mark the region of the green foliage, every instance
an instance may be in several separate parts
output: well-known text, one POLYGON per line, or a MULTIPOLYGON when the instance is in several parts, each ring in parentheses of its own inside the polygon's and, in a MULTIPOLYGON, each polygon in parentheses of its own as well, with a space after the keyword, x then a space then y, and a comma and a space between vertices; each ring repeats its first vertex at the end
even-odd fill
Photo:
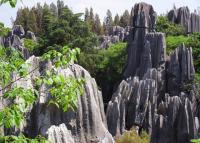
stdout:
POLYGON ((195 69, 197 72, 200 72, 200 67, 199 69, 200 65, 200 33, 194 33, 188 36, 182 36, 184 35, 176 36, 170 36, 166 37, 167 49, 167 53, 169 53, 173 50, 179 46, 180 46, 181 43, 184 43, 186 47, 192 47, 193 52, 193 56, 195 69))
POLYGON ((179 46, 181 45, 179 44, 185 43, 183 44, 187 44, 187 42, 189 38, 189 37, 184 36, 182 35, 178 36, 167 36, 166 39, 167 52, 168 54, 174 50, 179 46))
POLYGON ((17 72, 22 74, 26 74, 22 72, 25 67, 24 62, 24 58, 23 60, 21 53, 16 50, 13 48, 5 48, 0 46, 0 85, 2 88, 11 81, 10 75, 11 75, 12 72, 17 72))
POLYGON ((175 24, 174 24, 168 20, 166 16, 158 16, 156 24, 156 31, 158 32, 162 32, 166 34, 167 36, 170 35, 183 35, 185 33, 184 29, 181 25, 175 24))
MULTIPOLYGON (((60 108, 65 112, 70 108, 70 109, 74 110, 77 106, 78 96, 83 94, 83 89, 82 85, 84 81, 85 80, 79 79, 78 80, 73 77, 64 77, 63 75, 59 74, 57 70, 53 68, 53 69, 46 71, 46 75, 39 78, 36 81, 38 85, 45 84, 49 86, 49 91, 52 97, 52 98, 49 102, 49 104, 53 104, 60 108)), ((76 49, 71 50, 66 46, 62 48, 62 52, 57 52, 59 51, 52 50, 44 54, 43 57, 44 60, 51 60, 52 62, 55 66, 55 68, 61 67, 66 68, 69 64, 73 64, 75 60, 76 62, 77 60, 76 55, 80 53, 80 49, 76 48, 76 49)))
MULTIPOLYGON (((90 72, 90 73, 96 80, 99 86, 102 87, 102 90, 105 95, 103 96, 106 98, 110 96, 106 94, 111 94, 115 84, 120 81, 122 77, 122 73, 124 66, 125 65, 127 56, 126 55, 126 43, 119 43, 112 45, 107 49, 101 49, 97 50, 97 49, 90 53, 81 53, 79 56, 79 64, 81 65, 90 72)), ((104 99, 106 100, 105 102, 110 99, 104 99)))
POLYGON ((9 28, 5 28, 3 23, 0 23, 0 36, 7 36, 7 35, 10 30, 9 28))
POLYGON ((193 139, 192 138, 191 143, 200 143, 200 139, 193 139))
POLYGON ((4 137, 6 136, 0 136, 0 143, 49 143, 49 141, 47 141, 44 137, 38 136, 37 138, 33 139, 26 138, 23 134, 18 135, 20 136, 11 136, 13 135, 9 136, 4 137))
POLYGON ((78 105, 77 106, 78 100, 78 95, 82 95, 83 94, 83 90, 82 85, 84 81, 84 80, 81 79, 77 80, 76 79, 72 77, 66 78, 65 77, 61 75, 56 75, 58 76, 52 76, 46 81, 48 84, 48 85, 52 86, 49 90, 52 96, 52 98, 49 103, 49 104, 53 104, 60 108, 65 112, 69 109, 70 109, 74 110, 78 105))
POLYGON ((17 0, 0 0, 0 5, 4 4, 5 3, 9 2, 9 3, 11 7, 15 7, 17 3, 17 0))
MULTIPOLYGON (((19 9, 17 15, 16 19, 14 23, 18 25, 22 25, 27 32, 29 30, 35 33, 37 37, 41 37, 38 41, 39 45, 36 51, 32 53, 40 56, 49 50, 49 47, 55 47, 55 45, 63 47, 67 44, 71 48, 80 47, 83 52, 91 50, 91 49, 97 45, 97 36, 91 31, 92 29, 87 25, 89 24, 81 19, 82 14, 81 13, 75 14, 66 6, 64 6, 64 2, 62 1, 58 1, 58 4, 53 6, 52 5, 50 6, 46 4, 43 6, 37 5, 37 7, 34 7, 30 9, 28 8, 19 9), (55 12, 58 11, 58 13, 55 12)), ((98 31, 100 32, 99 29, 99 18, 97 15, 96 19, 97 27, 93 27, 98 31)), ((30 41, 28 44, 29 45, 30 41)))
POLYGON ((138 135, 134 129, 132 129, 132 130, 125 133, 119 138, 116 140, 116 143, 150 143, 150 139, 149 135, 145 132, 142 132, 141 135, 138 135))
POLYGON ((38 44, 37 42, 31 39, 27 39, 25 38, 23 39, 24 45, 27 49, 28 49, 30 53, 34 53, 37 49, 38 50, 39 45, 38 44))

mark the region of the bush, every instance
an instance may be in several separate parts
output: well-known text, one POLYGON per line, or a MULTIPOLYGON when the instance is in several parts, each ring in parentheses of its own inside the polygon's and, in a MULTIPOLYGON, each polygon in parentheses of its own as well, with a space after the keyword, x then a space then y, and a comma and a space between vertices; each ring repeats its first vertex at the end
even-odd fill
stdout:
POLYGON ((120 138, 116 139, 116 143, 148 143, 150 142, 150 138, 148 134, 146 132, 142 132, 141 135, 138 135, 135 130, 131 129, 133 130, 127 132, 123 134, 120 138))
POLYGON ((37 42, 31 39, 28 39, 24 38, 23 41, 24 41, 24 45, 29 51, 29 52, 33 54, 33 52, 37 50, 39 46, 37 42))
POLYGON ((174 50, 183 43, 187 45, 188 44, 188 40, 189 38, 185 36, 181 35, 179 36, 167 36, 166 39, 166 43, 167 49, 166 49, 168 54, 172 51, 174 50))
POLYGON ((100 86, 103 93, 104 101, 107 102, 111 99, 108 98, 112 95, 113 91, 114 85, 120 81, 122 77, 122 73, 124 66, 126 62, 127 57, 126 50, 126 43, 118 43, 113 45, 112 45, 107 49, 102 49, 96 50, 98 49, 93 50, 93 52, 87 53, 81 53, 79 57, 79 64, 89 71, 92 76, 96 79, 98 85, 100 86))
POLYGON ((157 21, 156 27, 156 31, 165 33, 167 36, 170 35, 183 35, 185 32, 183 26, 176 24, 173 23, 169 21, 167 17, 165 16, 158 16, 157 21))
POLYGON ((167 46, 167 52, 168 54, 173 50, 179 46, 180 46, 180 44, 184 43, 186 47, 192 47, 193 53, 194 64, 196 72, 200 72, 200 33, 194 33, 188 36, 182 36, 184 35, 176 36, 167 36, 166 40, 167 46))

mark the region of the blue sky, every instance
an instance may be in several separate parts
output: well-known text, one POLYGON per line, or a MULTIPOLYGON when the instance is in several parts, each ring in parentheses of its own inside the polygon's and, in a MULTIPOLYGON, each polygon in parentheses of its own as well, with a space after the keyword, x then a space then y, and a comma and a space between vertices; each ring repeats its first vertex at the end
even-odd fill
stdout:
MULTIPOLYGON (((94 11, 100 15, 101 21, 105 17, 107 9, 110 9, 113 15, 117 14, 115 13, 121 14, 123 13, 125 9, 131 10, 135 3, 142 2, 146 2, 153 5, 154 8, 157 13, 160 14, 164 13, 172 8, 174 4, 178 7, 183 6, 188 6, 192 12, 196 8, 200 7, 200 0, 64 0, 65 4, 66 4, 75 12, 84 12, 84 11, 86 7, 93 7, 94 11)), ((11 27, 11 16, 14 20, 15 19, 17 10, 18 8, 27 6, 30 7, 36 4, 37 2, 44 3, 44 2, 49 3, 54 2, 55 4, 57 0, 22 0, 22 2, 20 2, 20 0, 17 1, 19 1, 17 5, 16 8, 12 8, 7 4, 0 6, 0 21, 4 23, 6 26, 11 27)))

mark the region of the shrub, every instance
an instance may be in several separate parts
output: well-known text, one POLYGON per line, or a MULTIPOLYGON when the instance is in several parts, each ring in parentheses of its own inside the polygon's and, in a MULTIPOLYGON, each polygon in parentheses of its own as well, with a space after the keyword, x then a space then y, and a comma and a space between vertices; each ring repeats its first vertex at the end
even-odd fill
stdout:
POLYGON ((169 21, 167 17, 165 16, 158 16, 157 21, 156 27, 156 31, 165 33, 167 36, 170 35, 183 35, 185 32, 183 26, 176 24, 173 23, 169 21))
POLYGON ((126 43, 119 43, 112 45, 107 49, 98 49, 100 50, 94 49, 93 52, 87 53, 81 53, 79 56, 79 64, 89 71, 92 76, 96 79, 97 83, 101 88, 102 92, 103 92, 104 102, 107 102, 111 99, 109 99, 113 92, 114 85, 115 85, 120 81, 122 77, 122 73, 124 66, 125 65, 127 56, 126 51, 126 43))
POLYGON ((116 139, 116 143, 148 143, 150 142, 150 138, 148 134, 146 132, 142 132, 141 135, 138 135, 135 130, 131 129, 133 130, 127 132, 123 134, 120 138, 116 139))

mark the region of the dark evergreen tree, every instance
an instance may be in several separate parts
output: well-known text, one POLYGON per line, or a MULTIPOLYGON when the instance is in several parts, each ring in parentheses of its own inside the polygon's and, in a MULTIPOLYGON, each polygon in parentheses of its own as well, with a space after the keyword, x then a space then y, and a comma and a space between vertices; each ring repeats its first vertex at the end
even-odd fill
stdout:
POLYGON ((50 11, 51 11, 53 16, 57 17, 58 15, 58 11, 57 6, 53 3, 51 3, 50 6, 50 11))
POLYGON ((120 20, 120 26, 125 27, 130 25, 130 15, 128 10, 125 10, 125 11, 121 17, 120 20))
POLYGON ((90 14, 88 8, 86 8, 85 11, 85 15, 84 20, 85 22, 89 22, 90 16, 90 14))
POLYGON ((64 2, 62 0, 58 0, 57 2, 58 16, 60 16, 63 8, 64 8, 64 2))
POLYGON ((105 25, 108 27, 113 25, 113 23, 112 14, 110 10, 108 8, 106 15, 105 21, 105 25))
POLYGON ((94 32, 98 35, 100 35, 102 31, 101 28, 101 24, 100 19, 98 14, 95 14, 94 28, 94 32))
POLYGON ((120 23, 120 18, 118 14, 117 13, 114 19, 114 25, 119 25, 120 23))
POLYGON ((29 18, 27 20, 27 25, 28 29, 26 30, 29 30, 35 33, 37 33, 38 29, 37 28, 36 16, 34 12, 34 9, 31 9, 29 13, 29 18))

